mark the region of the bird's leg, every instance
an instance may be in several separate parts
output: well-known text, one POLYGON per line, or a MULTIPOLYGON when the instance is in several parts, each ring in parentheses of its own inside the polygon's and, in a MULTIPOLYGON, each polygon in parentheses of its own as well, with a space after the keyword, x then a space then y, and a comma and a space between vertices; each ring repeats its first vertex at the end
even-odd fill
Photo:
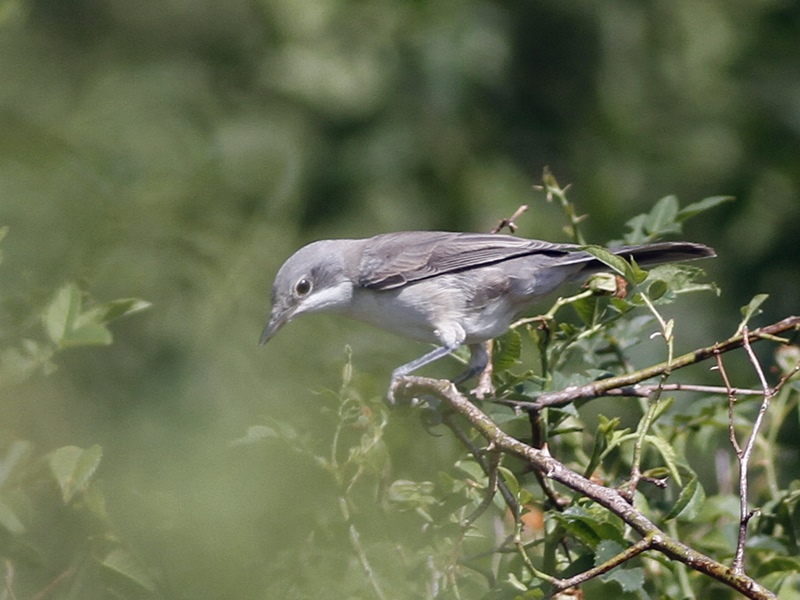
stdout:
POLYGON ((390 384, 387 397, 390 404, 394 404, 394 396, 393 391, 398 379, 407 375, 422 367, 454 352, 461 344, 453 346, 441 346, 418 358, 397 368, 392 372, 390 384))
POLYGON ((475 344, 470 344, 469 347, 471 354, 466 370, 453 379, 453 383, 457 385, 462 383, 481 373, 486 367, 488 363, 489 356, 484 343, 477 343, 475 344))

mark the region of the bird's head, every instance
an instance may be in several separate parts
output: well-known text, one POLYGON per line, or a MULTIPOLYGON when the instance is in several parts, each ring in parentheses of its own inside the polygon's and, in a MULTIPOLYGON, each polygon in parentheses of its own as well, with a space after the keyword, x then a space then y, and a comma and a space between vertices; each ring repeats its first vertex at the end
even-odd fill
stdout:
POLYGON ((352 240, 323 240, 306 245, 286 260, 277 273, 271 292, 272 307, 269 320, 260 338, 260 345, 265 344, 287 323, 300 314, 318 312, 340 312, 346 308, 352 297, 354 283, 348 273, 347 257, 352 254, 348 245, 352 240))

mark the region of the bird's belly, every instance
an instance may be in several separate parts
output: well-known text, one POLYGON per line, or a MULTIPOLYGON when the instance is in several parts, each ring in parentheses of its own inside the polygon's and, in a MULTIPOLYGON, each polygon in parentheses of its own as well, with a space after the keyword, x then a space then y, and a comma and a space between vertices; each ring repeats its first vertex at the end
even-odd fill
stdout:
POLYGON ((506 331, 516 311, 503 299, 479 304, 470 304, 455 288, 437 283, 421 282, 394 290, 379 291, 357 290, 353 297, 351 310, 347 311, 348 316, 402 336, 429 343, 440 344, 453 337, 455 331, 463 331, 463 343, 478 343, 501 335, 506 331))

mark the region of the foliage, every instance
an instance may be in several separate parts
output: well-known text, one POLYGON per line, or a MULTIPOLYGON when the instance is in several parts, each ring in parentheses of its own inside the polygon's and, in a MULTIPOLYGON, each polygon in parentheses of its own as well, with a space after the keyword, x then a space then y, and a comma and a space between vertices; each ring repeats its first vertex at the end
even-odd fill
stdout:
MULTIPOLYGON (((797 560, 777 558, 796 555, 793 493, 775 479, 776 439, 788 415, 797 409, 800 388, 787 380, 800 369, 800 363, 784 362, 784 379, 775 388, 766 424, 753 432, 758 466, 750 474, 753 487, 744 505, 762 507, 742 524, 736 486, 723 480, 709 481, 709 466, 695 457, 713 455, 718 478, 748 467, 739 445, 720 444, 729 434, 746 440, 752 428, 754 403, 728 405, 729 386, 694 386, 686 381, 671 389, 667 377, 685 364, 673 354, 676 324, 662 313, 679 295, 716 289, 696 280, 703 275, 699 267, 671 266, 644 273, 634 265, 619 264, 633 288, 625 298, 587 284, 587 291, 558 301, 545 316, 522 320, 498 342, 494 355, 495 396, 478 404, 487 417, 520 440, 533 438, 533 448, 544 448, 571 470, 600 485, 609 499, 620 495, 668 535, 726 568, 736 547, 737 531, 749 525, 746 571, 769 587, 787 592, 798 584, 797 560), (618 374, 637 375, 637 381, 658 379, 641 394, 623 391, 617 401, 629 404, 625 421, 586 411, 602 394, 533 407, 552 390, 556 395, 618 374), (640 347, 647 331, 654 328, 664 343, 668 366, 652 373, 643 369, 640 347), (694 391, 696 397, 687 405, 672 390, 694 391), (517 367, 534 363, 529 355, 538 356, 539 370, 520 372, 517 367), (567 307, 574 307, 579 320, 573 323, 562 316, 567 307), (785 515, 777 526, 776 509, 785 515)), ((349 578, 356 572, 377 597, 537 598, 554 592, 564 582, 595 567, 602 570, 580 583, 591 597, 689 597, 707 594, 726 598, 719 582, 697 567, 696 556, 649 553, 631 529, 632 521, 607 510, 598 499, 550 482, 549 475, 506 450, 506 457, 493 447, 496 439, 431 397, 412 407, 433 432, 446 427, 463 443, 463 454, 431 480, 391 477, 385 439, 388 415, 380 400, 362 401, 352 382, 352 365, 348 359, 342 390, 328 399, 336 409, 329 441, 309 440, 277 423, 255 427, 239 443, 276 444, 311 457, 336 483, 342 512, 339 526, 349 528, 349 578), (378 531, 363 529, 355 515, 372 510, 377 497, 382 523, 415 523, 416 535, 396 531, 389 525, 378 531), (386 563, 386 547, 396 543, 399 553, 386 563)), ((296 568, 275 582, 275 590, 291 586, 301 598, 325 593, 318 566, 328 551, 319 530, 300 554, 285 560, 296 568)), ((711 198, 680 211, 674 198, 665 198, 646 215, 631 220, 631 242, 655 239, 655 232, 679 232, 685 215, 699 214, 724 200, 711 198)), ((742 332, 764 298, 759 298, 743 309, 742 332)), ((598 249, 598 255, 615 266, 617 257, 598 249)))
MULTIPOLYGON (((691 203, 714 193, 738 198, 683 223, 685 238, 713 245, 721 258, 703 264, 725 294, 683 294, 663 309, 675 322, 675 354, 727 337, 741 318, 738 309, 761 291, 771 294, 749 321, 756 326, 795 312, 800 290, 800 250, 792 224, 800 221, 800 175, 794 78, 800 55, 800 15, 795 4, 782 2, 597 3, 466 1, 231 0, 136 2, 124 0, 0 0, 0 224, 9 226, 0 276, 0 456, 36 505, 9 499, 3 483, 4 525, 43 552, 2 563, 0 596, 59 597, 147 596, 147 580, 162 598, 263 598, 267 589, 288 598, 312 587, 327 597, 375 597, 352 542, 352 530, 387 592, 401 594, 422 573, 436 590, 430 566, 400 555, 398 548, 439 548, 424 513, 438 523, 453 511, 438 502, 442 488, 466 486, 472 507, 482 497, 483 472, 433 416, 419 427, 420 409, 394 409, 385 425, 380 417, 387 373, 419 351, 418 346, 352 323, 323 318, 295 324, 269 348, 257 350, 271 279, 281 261, 306 241, 407 229, 486 230, 522 203, 531 204, 519 235, 557 241, 563 237, 558 203, 541 203, 530 185, 545 164, 573 183, 580 208, 566 220, 593 242, 622 237, 620 224, 670 192, 691 203), (351 531, 344 522, 339 481, 314 458, 329 455, 339 416, 337 393, 318 392, 338 380, 344 342, 353 348, 349 406, 361 405, 375 423, 369 431, 385 446, 384 476, 365 468, 349 502, 351 531), (68 318, 53 330, 67 342, 91 336, 99 345, 58 346, 43 327, 46 308, 69 281, 82 292, 61 291, 76 318, 110 299, 142 296, 154 304, 145 314, 113 322, 114 344, 102 344, 104 322, 68 318), (95 445, 102 447, 101 462, 68 504, 48 459, 59 448, 81 448, 91 459, 95 445), (252 425, 296 434, 305 451, 273 438, 232 445, 252 425), (88 509, 93 490, 101 490, 108 521, 88 509), (377 500, 389 492, 405 509, 393 511, 377 500)), ((573 349, 562 343, 614 301, 585 299, 559 307, 552 329, 523 326, 500 342, 499 385, 530 370, 534 380, 521 393, 607 375, 626 346, 639 367, 665 358, 659 339, 646 339, 655 317, 641 306, 618 320, 620 342, 596 373, 581 373, 581 356, 603 345, 590 335, 573 349), (538 343, 556 333, 554 360, 570 368, 563 377, 543 377, 538 343)), ((772 511, 767 535, 787 528, 796 514, 793 480, 799 439, 791 401, 785 416, 770 409, 774 478, 783 494, 761 508, 772 511)), ((703 426, 681 438, 700 487, 713 497, 718 487, 711 449, 728 447, 721 427, 703 426)), ((637 431, 636 400, 587 401, 577 409, 593 434, 601 430, 600 413, 630 432, 637 431)), ((719 398, 677 396, 659 423, 715 417, 719 398)), ((609 445, 599 432, 595 460, 610 462, 629 442, 609 445)), ((726 357, 730 373, 744 378, 752 366, 741 350, 726 357)), ((731 527, 708 528, 707 544, 729 550, 731 527)), ((736 513, 728 493, 704 514, 736 513)), ((340 454, 361 443, 358 429, 340 437, 340 454)), ((718 374, 697 368, 690 380, 719 384, 718 374)), ((761 465, 753 464, 754 505, 759 502, 761 465)), ((771 362, 767 343, 753 345, 765 367, 771 362)), ((764 569, 788 567, 792 554, 772 559, 764 569)), ((485 516, 473 525, 490 537, 494 522, 485 516)), ((782 348, 775 364, 795 363, 791 349, 782 348)), ((671 289, 654 282, 646 291, 652 298, 671 289)), ((443 362, 430 372, 449 376, 453 366, 443 362)), ((536 525, 542 514, 532 509, 522 517, 536 525)), ((498 416, 522 428, 511 409, 498 416)), ((671 459, 688 490, 692 479, 671 459)), ((513 460, 498 467, 520 476, 513 460)), ((594 286, 616 289, 615 276, 594 286)), ((753 422, 737 413, 737 428, 753 422)), ((667 215, 675 200, 662 200, 667 215)))
MULTIPOLYGON (((150 597, 156 590, 153 580, 141 563, 118 536, 107 512, 104 494, 95 477, 104 452, 98 443, 84 449, 74 445, 62 446, 42 454, 30 440, 1 436, 0 441, 0 553, 5 561, 5 597, 45 597, 54 593, 58 597, 105 597, 109 594, 140 597, 150 597)), ((4 348, 0 353, 0 387, 15 387, 40 372, 53 373, 55 354, 67 348, 111 344, 112 337, 107 325, 109 321, 148 308, 148 302, 135 299, 121 299, 83 309, 84 296, 76 284, 68 283, 59 289, 42 312, 42 323, 47 340, 23 339, 19 347, 4 348)))

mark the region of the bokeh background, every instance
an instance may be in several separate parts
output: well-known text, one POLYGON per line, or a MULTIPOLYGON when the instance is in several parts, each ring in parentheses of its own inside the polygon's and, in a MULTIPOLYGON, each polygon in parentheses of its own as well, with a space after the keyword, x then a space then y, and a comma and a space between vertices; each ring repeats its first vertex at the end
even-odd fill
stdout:
MULTIPOLYGON (((423 347, 352 323, 316 316, 292 324, 264 349, 256 345, 268 311, 270 279, 287 255, 309 240, 408 229, 488 230, 524 202, 532 207, 519 222, 521 235, 565 242, 563 214, 533 188, 549 165, 583 214, 586 237, 597 244, 621 237, 626 221, 671 193, 687 204, 715 194, 737 198, 690 222, 682 237, 716 246, 720 258, 704 265, 723 293, 675 304, 680 350, 725 337, 738 325, 740 307, 759 291, 771 294, 760 324, 797 312, 800 278, 800 3, 788 0, 639 2, 426 0, 162 0, 0 0, 0 225, 9 227, 0 268, 0 344, 14 346, 23 338, 45 339, 38 315, 62 283, 75 280, 97 301, 136 296, 152 303, 152 309, 114 324, 112 347, 69 350, 56 356, 57 372, 0 390, 0 443, 30 439, 41 454, 66 444, 104 446, 101 480, 112 520, 148 567, 158 571, 173 598, 264 598, 278 557, 311 535, 323 506, 336 505, 328 483, 314 465, 276 444, 251 450, 229 444, 268 416, 313 436, 326 389, 338 389, 348 343, 364 394, 381 394, 392 368, 418 355, 423 347)), ((395 459, 410 464, 452 460, 450 440, 426 436, 413 420, 397 419, 395 459)))

